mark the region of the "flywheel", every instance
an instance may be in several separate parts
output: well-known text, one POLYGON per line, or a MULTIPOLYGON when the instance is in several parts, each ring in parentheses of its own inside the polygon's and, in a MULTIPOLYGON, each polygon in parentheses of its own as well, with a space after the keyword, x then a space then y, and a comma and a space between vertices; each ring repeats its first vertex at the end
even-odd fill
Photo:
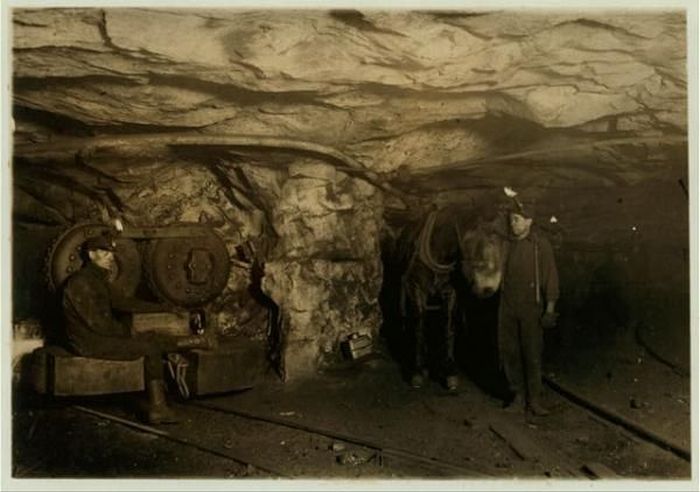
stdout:
POLYGON ((227 284, 230 271, 230 259, 224 240, 207 226, 188 225, 185 230, 190 233, 179 236, 155 238, 149 241, 144 253, 145 269, 151 290, 163 300, 184 307, 200 306, 210 301, 220 294, 227 284))

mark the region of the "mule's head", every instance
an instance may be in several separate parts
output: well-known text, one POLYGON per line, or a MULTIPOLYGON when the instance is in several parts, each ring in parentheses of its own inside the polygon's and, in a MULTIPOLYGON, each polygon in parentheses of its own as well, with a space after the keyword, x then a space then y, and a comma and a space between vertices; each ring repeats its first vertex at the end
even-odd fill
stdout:
POLYGON ((506 235, 502 216, 488 222, 481 222, 473 228, 466 231, 461 237, 460 245, 461 255, 461 269, 464 277, 470 285, 473 293, 480 298, 487 298, 496 293, 500 287, 502 279, 506 253, 505 249, 506 235))

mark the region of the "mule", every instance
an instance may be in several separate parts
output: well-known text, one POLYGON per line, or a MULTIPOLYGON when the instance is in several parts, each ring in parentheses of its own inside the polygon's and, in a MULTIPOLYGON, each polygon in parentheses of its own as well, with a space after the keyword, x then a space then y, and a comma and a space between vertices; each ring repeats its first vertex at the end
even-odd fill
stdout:
POLYGON ((442 323, 440 337, 442 348, 440 367, 444 385, 452 391, 458 388, 457 368, 455 362, 455 310, 457 299, 456 282, 465 280, 473 295, 479 298, 486 298, 494 295, 500 287, 505 259, 505 246, 507 235, 507 223, 504 213, 495 212, 489 215, 475 211, 465 217, 461 217, 455 208, 433 208, 415 226, 405 229, 399 240, 406 259, 401 281, 400 307, 405 332, 412 328, 413 352, 411 386, 419 389, 428 377, 427 360, 426 319, 429 311, 440 311, 442 323))

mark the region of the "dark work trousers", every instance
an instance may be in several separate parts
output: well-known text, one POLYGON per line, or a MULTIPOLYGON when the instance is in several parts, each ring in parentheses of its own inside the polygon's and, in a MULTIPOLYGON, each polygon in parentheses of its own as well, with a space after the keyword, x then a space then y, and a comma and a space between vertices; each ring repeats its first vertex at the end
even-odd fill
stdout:
POLYGON ((535 302, 515 307, 506 302, 502 304, 500 311, 499 328, 499 345, 501 356, 501 363, 511 391, 527 397, 527 401, 532 402, 540 398, 542 387, 541 379, 542 375, 541 362, 543 344, 543 332, 540 322, 540 308, 535 302))
POLYGON ((177 344, 174 338, 168 337, 143 335, 145 336, 137 338, 125 337, 100 337, 99 343, 91 344, 89 342, 74 350, 78 355, 109 360, 134 360, 144 356, 144 375, 146 381, 159 380, 163 379, 163 353, 177 350, 177 344))

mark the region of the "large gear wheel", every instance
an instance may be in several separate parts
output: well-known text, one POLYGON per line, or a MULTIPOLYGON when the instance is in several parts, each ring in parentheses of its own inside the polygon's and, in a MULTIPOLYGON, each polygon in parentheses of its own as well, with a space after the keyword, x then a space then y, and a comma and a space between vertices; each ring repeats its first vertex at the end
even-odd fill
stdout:
POLYGON ((190 229, 198 233, 192 237, 162 237, 149 241, 144 254, 145 269, 151 290, 161 299, 176 305, 188 307, 200 306, 210 301, 221 293, 227 284, 230 271, 230 259, 224 240, 207 226, 187 225, 190 229))
MULTIPOLYGON (((97 223, 81 223, 73 226, 63 232, 55 239, 48 252, 45 265, 48 285, 52 292, 58 292, 68 278, 82 267, 84 262, 81 253, 82 245, 87 239, 98 236, 110 230, 109 226, 97 223)), ((132 240, 125 238, 116 238, 115 262, 117 266, 110 276, 110 287, 114 292, 126 297, 133 297, 141 278, 141 260, 136 244, 132 240)))

